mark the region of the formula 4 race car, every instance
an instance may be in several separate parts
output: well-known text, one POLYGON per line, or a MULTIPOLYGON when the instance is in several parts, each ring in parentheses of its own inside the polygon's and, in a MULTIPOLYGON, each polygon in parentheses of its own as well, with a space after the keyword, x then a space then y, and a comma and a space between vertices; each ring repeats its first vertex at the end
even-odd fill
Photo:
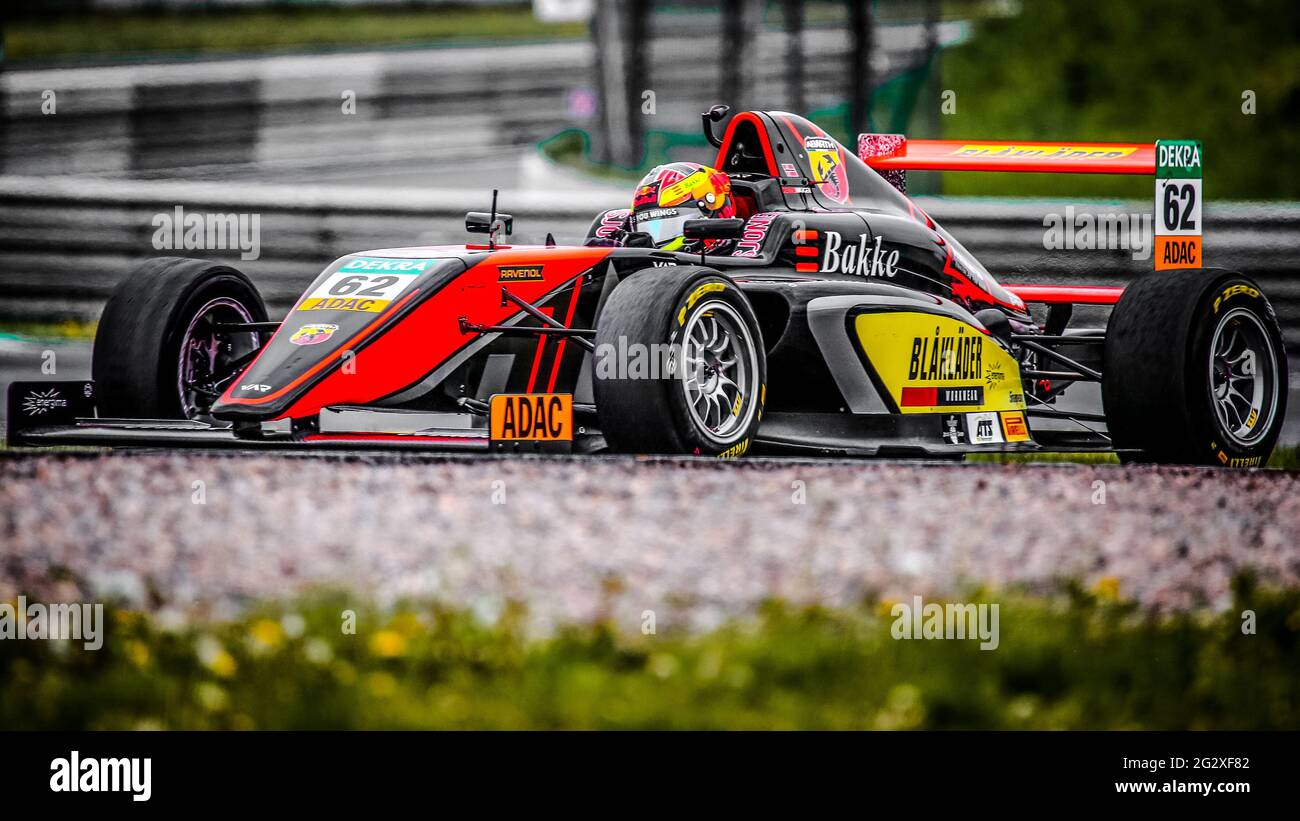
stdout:
MULTIPOLYGON (((324 269, 281 322, 272 322, 252 281, 229 265, 181 258, 152 259, 121 282, 103 312, 93 352, 93 382, 25 382, 11 386, 8 436, 13 445, 69 444, 375 447, 689 454, 730 457, 758 453, 948 457, 989 450, 1115 450, 1125 460, 1249 467, 1264 464, 1277 441, 1286 403, 1287 362, 1275 313, 1255 282, 1232 271, 1191 267, 1141 274, 1128 286, 1002 286, 966 249, 904 194, 908 169, 969 169, 1157 174, 1156 146, 1103 144, 980 146, 863 134, 853 153, 805 118, 781 112, 741 112, 717 135, 726 110, 718 106, 703 116, 704 133, 718 149, 715 167, 729 176, 735 216, 686 222, 685 236, 724 253, 665 251, 631 231, 627 209, 596 214, 583 246, 501 245, 513 218, 493 211, 467 215, 467 230, 488 234, 481 244, 394 248, 349 254, 324 269), (1099 383, 1103 413, 1060 410, 1062 393, 1080 383, 1099 383), (1111 306, 1105 327, 1070 328, 1073 306, 1111 306)), ((1167 249, 1199 266, 1199 203, 1174 184, 1167 249)), ((1176 161, 1199 177, 1199 147, 1185 143, 1176 161)))

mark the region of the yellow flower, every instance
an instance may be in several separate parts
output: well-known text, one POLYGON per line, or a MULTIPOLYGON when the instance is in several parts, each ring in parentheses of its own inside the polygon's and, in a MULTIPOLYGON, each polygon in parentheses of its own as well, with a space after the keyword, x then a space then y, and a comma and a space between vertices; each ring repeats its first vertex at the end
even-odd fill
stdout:
POLYGON ((283 636, 281 625, 275 621, 263 618, 255 622, 250 629, 250 638, 258 645, 267 649, 273 649, 281 643, 283 636))
POLYGON ((1115 576, 1104 576, 1097 580, 1093 587, 1093 593, 1100 600, 1112 602, 1120 601, 1120 582, 1115 576))
POLYGON ((199 682, 195 688, 195 697, 197 702, 206 710, 210 712, 217 712, 225 709, 229 702, 228 694, 218 685, 208 682, 199 682))
POLYGON ((147 646, 143 642, 136 640, 132 640, 126 643, 126 654, 137 667, 144 667, 150 662, 150 652, 147 646))
POLYGON ((234 675, 238 668, 236 661, 225 649, 216 638, 204 635, 197 642, 197 655, 200 662, 215 675, 224 678, 228 678, 234 675))
POLYGON ((406 638, 400 633, 393 630, 383 630, 378 632, 371 638, 370 645, 371 652, 375 655, 384 658, 399 657, 405 653, 406 645, 406 638))
POLYGON ((223 649, 219 653, 207 666, 216 675, 223 678, 228 678, 234 675, 237 670, 238 666, 234 658, 227 652, 223 649))

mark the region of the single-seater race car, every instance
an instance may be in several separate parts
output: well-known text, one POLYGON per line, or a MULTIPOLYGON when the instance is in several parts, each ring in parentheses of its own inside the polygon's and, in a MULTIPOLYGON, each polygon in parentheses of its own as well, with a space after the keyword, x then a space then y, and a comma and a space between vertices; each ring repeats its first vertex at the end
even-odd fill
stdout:
MULTIPOLYGON (((255 447, 428 447, 458 450, 551 450, 739 456, 746 453, 947 457, 982 451, 1114 449, 1124 460, 1250 467, 1264 464, 1275 445, 1286 409, 1287 363, 1277 319, 1265 295, 1251 279, 1226 269, 1174 268, 1138 275, 1129 286, 1002 286, 963 245, 905 196, 907 169, 938 169, 1156 173, 1155 146, 1021 144, 1000 148, 862 134, 853 153, 804 117, 780 112, 739 112, 718 135, 724 106, 703 115, 704 133, 719 151, 713 169, 655 177, 636 192, 632 207, 598 214, 580 247, 503 245, 513 219, 494 210, 467 214, 467 230, 488 234, 482 243, 366 250, 337 259, 320 273, 281 322, 270 321, 255 284, 228 264, 177 258, 152 259, 120 283, 102 314, 93 354, 93 382, 16 382, 9 395, 11 444, 89 443, 255 447), (1061 411, 1058 399, 1078 383, 1100 383, 1103 411, 1061 411), (1071 327, 1074 305, 1110 305, 1105 327, 1071 327), (672 218, 680 235, 671 242, 642 229, 672 218), (701 210, 674 210, 663 203, 694 199, 701 210), (1047 306, 1036 322, 1028 304, 1047 306)), ((1193 225, 1174 196, 1171 225, 1193 225)))

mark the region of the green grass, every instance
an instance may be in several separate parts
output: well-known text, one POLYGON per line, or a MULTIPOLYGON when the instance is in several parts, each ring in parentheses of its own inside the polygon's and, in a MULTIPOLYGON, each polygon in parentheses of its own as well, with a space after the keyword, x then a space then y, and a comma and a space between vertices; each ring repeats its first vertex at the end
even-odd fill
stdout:
POLYGON ((1119 464, 1118 458, 1114 453, 1102 452, 990 452, 967 454, 964 458, 965 462, 991 464, 1057 463, 1070 464, 1119 464))
MULTIPOLYGON (((941 88, 956 92, 956 112, 940 117, 944 137, 953 139, 1153 141, 1158 138, 1199 138, 1205 144, 1205 195, 1212 199, 1300 199, 1300 131, 1293 127, 1300 112, 1300 37, 1290 0, 1251 0, 1219 4, 1158 0, 1136 4, 1121 0, 1094 0, 1082 8, 1070 2, 1024 2, 1018 16, 977 19, 972 39, 943 56, 941 88), (1256 113, 1244 114, 1242 94, 1247 90, 1255 92, 1256 113)), ((1153 192, 1151 178, 1083 175, 949 173, 944 178, 944 194, 1149 198, 1153 192)), ((951 13, 970 4, 949 2, 951 13)))
POLYGON ((277 7, 258 9, 176 13, 142 12, 67 16, 46 20, 16 20, 5 25, 5 55, 14 62, 71 58, 261 52, 305 48, 351 48, 380 45, 555 39, 586 36, 586 23, 541 23, 534 18, 526 5, 516 8, 373 9, 277 7))
POLYGON ((71 319, 57 322, 20 321, 8 321, 0 322, 0 337, 14 337, 45 340, 68 340, 89 341, 94 339, 97 323, 71 319))
POLYGON ((261 610, 237 621, 170 630, 137 613, 115 610, 103 649, 93 652, 42 641, 0 641, 0 725, 9 728, 944 728, 1300 728, 1300 591, 1262 592, 1241 581, 1234 606, 1221 616, 1152 617, 1123 602, 1114 580, 1104 580, 1092 594, 1070 589, 1054 599, 999 596, 1000 647, 984 652, 973 641, 893 640, 888 602, 838 612, 769 604, 758 617, 699 636, 619 634, 602 625, 575 627, 545 641, 524 638, 516 609, 489 626, 464 613, 411 605, 389 614, 359 608, 356 635, 340 632, 340 612, 357 604, 329 596, 261 610), (1240 611, 1255 612, 1256 634, 1242 634, 1240 611))

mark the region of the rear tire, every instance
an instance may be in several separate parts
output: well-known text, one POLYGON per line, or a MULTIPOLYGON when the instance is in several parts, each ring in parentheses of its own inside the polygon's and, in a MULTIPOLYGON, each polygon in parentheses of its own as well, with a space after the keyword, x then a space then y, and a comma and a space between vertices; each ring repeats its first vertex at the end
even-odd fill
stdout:
POLYGON ((1102 393, 1109 432, 1115 449, 1134 449, 1120 454, 1122 461, 1252 467, 1264 465, 1273 451, 1285 417, 1288 382, 1286 352, 1274 310, 1255 283, 1240 274, 1220 269, 1182 269, 1143 275, 1126 288, 1108 323, 1104 353, 1102 393))
POLYGON ((593 383, 598 419, 608 446, 616 452, 686 454, 738 457, 747 451, 761 419, 765 390, 765 354, 759 325, 747 299, 733 282, 712 269, 695 266, 655 268, 637 273, 614 289, 598 318, 593 383))
POLYGON ((97 387, 99 415, 109 417, 206 420, 213 399, 197 390, 204 384, 204 363, 211 360, 213 371, 261 346, 260 336, 253 332, 216 336, 208 332, 213 322, 266 322, 267 312, 260 294, 246 276, 230 266, 196 259, 159 258, 145 262, 117 285, 100 318, 92 356, 92 373, 97 387), (183 361, 182 347, 191 355, 183 361))

